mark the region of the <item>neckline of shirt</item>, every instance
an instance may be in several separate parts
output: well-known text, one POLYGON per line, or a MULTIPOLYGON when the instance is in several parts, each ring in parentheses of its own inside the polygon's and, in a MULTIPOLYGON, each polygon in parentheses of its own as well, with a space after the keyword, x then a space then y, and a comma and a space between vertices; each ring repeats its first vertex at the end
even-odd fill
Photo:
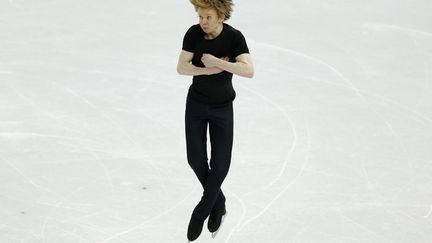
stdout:
POLYGON ((210 39, 206 39, 205 36, 206 35, 204 31, 202 31, 204 34, 203 39, 206 41, 213 41, 217 39, 225 32, 227 28, 227 24, 223 23, 223 27, 221 32, 214 38, 210 39))

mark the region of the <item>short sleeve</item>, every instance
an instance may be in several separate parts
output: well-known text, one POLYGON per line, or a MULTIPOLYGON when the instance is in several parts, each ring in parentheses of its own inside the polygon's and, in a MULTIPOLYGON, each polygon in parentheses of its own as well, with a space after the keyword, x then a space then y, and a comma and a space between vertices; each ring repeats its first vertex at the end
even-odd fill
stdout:
POLYGON ((245 38, 241 32, 237 30, 235 33, 233 47, 233 51, 234 57, 238 57, 237 56, 242 54, 249 53, 249 49, 246 42, 245 38))
POLYGON ((193 26, 189 28, 189 29, 186 33, 183 39, 182 49, 189 52, 194 52, 195 50, 195 30, 194 26, 193 26))

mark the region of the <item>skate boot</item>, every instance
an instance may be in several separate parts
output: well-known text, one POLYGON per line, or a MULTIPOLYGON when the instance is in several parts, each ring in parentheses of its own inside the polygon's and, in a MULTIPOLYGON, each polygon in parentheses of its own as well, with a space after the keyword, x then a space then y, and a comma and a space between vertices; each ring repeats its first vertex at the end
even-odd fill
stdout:
POLYGON ((208 229, 211 233, 212 234, 212 238, 215 238, 223 222, 225 217, 227 214, 225 207, 224 208, 219 210, 213 211, 211 213, 208 220, 208 229))
POLYGON ((187 237, 189 242, 196 240, 200 235, 201 234, 204 222, 204 220, 197 219, 197 218, 192 215, 188 226, 187 237))

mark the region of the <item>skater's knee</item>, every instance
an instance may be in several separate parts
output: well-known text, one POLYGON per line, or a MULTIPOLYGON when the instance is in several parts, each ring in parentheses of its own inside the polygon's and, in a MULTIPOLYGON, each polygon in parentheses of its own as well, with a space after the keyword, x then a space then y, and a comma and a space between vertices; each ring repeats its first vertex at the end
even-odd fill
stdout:
POLYGON ((207 159, 203 157, 188 157, 188 163, 193 170, 198 174, 204 174, 208 172, 209 168, 208 166, 207 159))
POLYGON ((212 173, 216 175, 221 178, 225 178, 228 173, 229 169, 229 166, 216 166, 218 167, 211 168, 211 173, 212 173))
POLYGON ((206 154, 196 154, 188 153, 187 158, 189 165, 194 166, 199 166, 205 164, 207 164, 208 160, 207 156, 204 155, 206 154))

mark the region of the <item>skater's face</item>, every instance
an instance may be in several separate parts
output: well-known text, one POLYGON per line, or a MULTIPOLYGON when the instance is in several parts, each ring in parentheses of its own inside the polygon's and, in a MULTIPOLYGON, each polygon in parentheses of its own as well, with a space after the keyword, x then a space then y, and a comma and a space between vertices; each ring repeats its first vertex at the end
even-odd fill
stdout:
POLYGON ((224 19, 218 16, 217 11, 211 8, 202 9, 204 8, 198 8, 199 23, 204 32, 211 35, 216 33, 220 28, 222 24, 224 19))

